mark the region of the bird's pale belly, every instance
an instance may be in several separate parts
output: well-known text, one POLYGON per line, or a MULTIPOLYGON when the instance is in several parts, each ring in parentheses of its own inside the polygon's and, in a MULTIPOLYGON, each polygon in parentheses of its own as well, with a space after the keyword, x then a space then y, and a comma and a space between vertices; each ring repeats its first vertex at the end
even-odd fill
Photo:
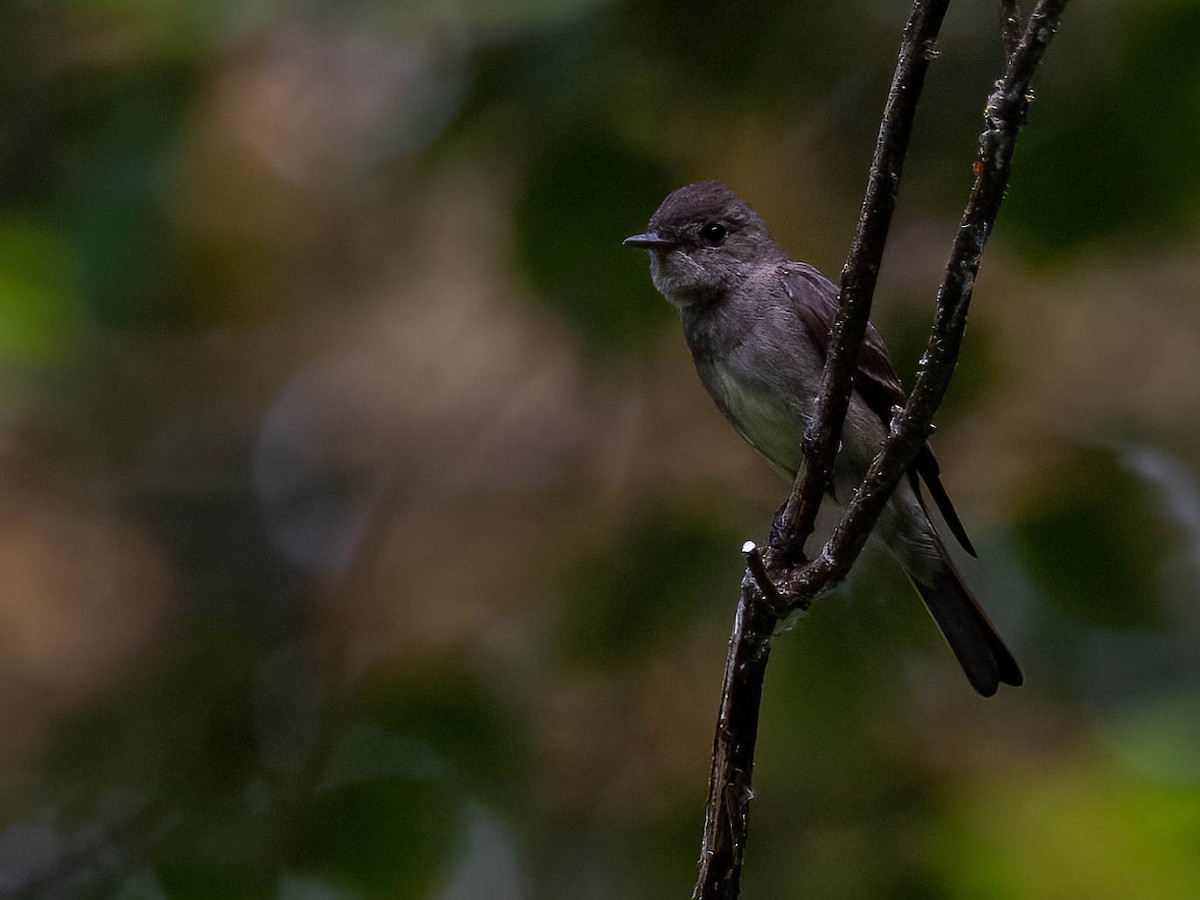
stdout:
MULTIPOLYGON (((792 391, 781 391, 773 384, 752 376, 746 377, 730 367, 711 364, 700 369, 701 378, 718 406, 742 436, 786 479, 794 478, 803 458, 803 429, 811 418, 815 399, 798 384, 792 391)), ((860 481, 884 437, 883 426, 856 394, 851 403, 841 446, 835 466, 833 493, 836 498, 846 498, 860 481)))
POLYGON ((801 415, 799 398, 784 397, 759 380, 740 378, 723 366, 711 365, 708 372, 701 372, 702 379, 717 405, 744 438, 762 454, 780 474, 791 479, 799 467, 802 456, 801 446, 803 423, 808 414, 807 410, 801 415))

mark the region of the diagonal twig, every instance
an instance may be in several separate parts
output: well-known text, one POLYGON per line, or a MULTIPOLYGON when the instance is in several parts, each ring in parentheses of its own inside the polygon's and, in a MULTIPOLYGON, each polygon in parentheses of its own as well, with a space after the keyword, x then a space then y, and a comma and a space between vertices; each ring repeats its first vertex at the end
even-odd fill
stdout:
POLYGON ((958 359, 974 285, 987 240, 995 223, 1009 178, 1012 155, 1031 100, 1030 81, 1069 0, 1042 0, 1033 11, 1005 72, 988 99, 978 155, 973 167, 976 176, 938 293, 933 325, 913 389, 903 409, 892 418, 891 432, 837 526, 804 581, 843 580, 860 551, 889 497, 929 435, 931 419, 943 400, 958 359))
POLYGON ((1000 0, 999 7, 1002 42, 1006 58, 1011 57, 1018 45, 1022 34, 1022 15, 1020 5, 1020 0, 1000 0))
POLYGON ((897 63, 882 119, 859 220, 842 273, 838 313, 832 330, 814 421, 805 432, 805 455, 779 523, 780 544, 770 549, 787 563, 803 559, 804 547, 813 530, 820 503, 831 480, 834 460, 848 408, 859 352, 865 335, 878 274, 896 201, 905 157, 912 132, 917 104, 949 0, 916 0, 906 24, 897 63))

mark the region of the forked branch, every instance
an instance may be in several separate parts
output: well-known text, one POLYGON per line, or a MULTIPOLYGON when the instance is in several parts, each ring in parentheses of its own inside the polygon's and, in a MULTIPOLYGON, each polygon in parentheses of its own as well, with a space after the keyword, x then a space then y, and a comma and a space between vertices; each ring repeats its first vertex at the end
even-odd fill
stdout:
MULTIPOLYGON (((838 314, 831 339, 813 426, 806 436, 805 458, 780 521, 777 540, 762 556, 754 545, 746 546, 747 564, 730 641, 714 748, 700 869, 692 900, 735 900, 738 896, 748 827, 752 767, 762 689, 773 631, 782 615, 804 608, 847 576, 891 494, 927 438, 957 362, 976 275, 1007 185, 1014 147, 1031 99, 1030 81, 1069 0, 1040 0, 1028 20, 988 101, 974 169, 975 179, 937 296, 935 318, 917 380, 904 408, 893 417, 890 434, 829 540, 811 562, 805 559, 804 545, 812 533, 817 511, 829 483, 892 213, 917 102, 948 0, 916 0, 906 28, 882 123, 860 219, 843 272, 838 314)), ((1009 16, 1017 4, 1005 1, 1002 14, 1009 16)))

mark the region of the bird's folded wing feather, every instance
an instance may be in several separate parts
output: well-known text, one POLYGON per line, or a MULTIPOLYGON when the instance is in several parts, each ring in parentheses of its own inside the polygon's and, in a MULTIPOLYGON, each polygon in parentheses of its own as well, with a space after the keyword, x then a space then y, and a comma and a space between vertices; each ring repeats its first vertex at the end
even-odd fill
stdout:
MULTIPOLYGON (((813 267, 802 263, 788 263, 784 271, 784 286, 816 349, 824 360, 837 311, 838 288, 813 267)), ((865 339, 861 349, 854 384, 860 396, 886 427, 890 426, 894 407, 905 404, 906 394, 892 365, 882 338, 873 325, 868 324, 865 339)), ((923 481, 952 533, 967 552, 975 556, 975 550, 941 482, 939 466, 928 445, 924 445, 918 453, 909 471, 915 487, 917 475, 923 481)))

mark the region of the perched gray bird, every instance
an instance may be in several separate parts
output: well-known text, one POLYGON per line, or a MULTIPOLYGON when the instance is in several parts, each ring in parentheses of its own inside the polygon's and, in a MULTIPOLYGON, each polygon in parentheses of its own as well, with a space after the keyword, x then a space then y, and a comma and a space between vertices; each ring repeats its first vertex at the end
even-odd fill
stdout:
MULTIPOLYGON (((653 285, 678 312, 702 383, 729 422, 782 476, 793 480, 802 460, 802 436, 813 413, 836 309, 838 288, 810 265, 791 261, 770 236, 761 218, 721 182, 707 181, 681 187, 668 196, 651 218, 647 232, 628 237, 623 244, 648 250, 653 285)), ((902 565, 976 690, 985 696, 994 694, 1000 682, 1019 686, 1023 679, 1019 667, 954 566, 925 508, 918 482, 922 481, 956 539, 972 555, 976 554, 941 482, 933 453, 924 446, 882 513, 875 531, 902 565)), ((894 405, 903 405, 906 397, 878 331, 869 325, 834 471, 833 498, 844 504, 861 480, 888 431, 894 405)))

